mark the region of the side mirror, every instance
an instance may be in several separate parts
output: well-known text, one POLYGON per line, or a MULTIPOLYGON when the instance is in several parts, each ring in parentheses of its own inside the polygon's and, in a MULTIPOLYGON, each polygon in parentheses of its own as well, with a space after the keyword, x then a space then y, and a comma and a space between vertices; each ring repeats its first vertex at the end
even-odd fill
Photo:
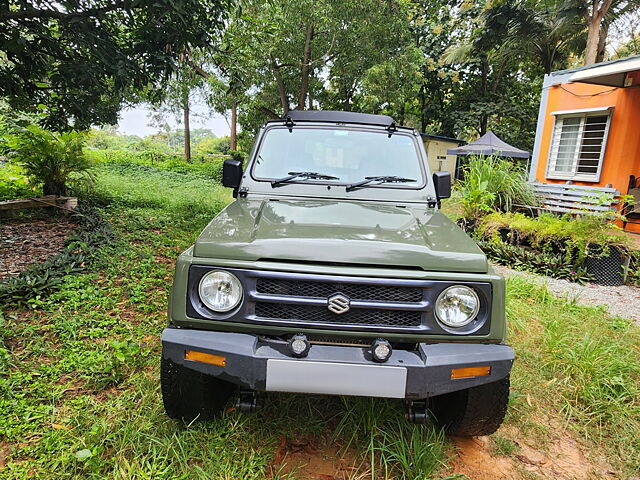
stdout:
POLYGON ((222 182, 223 186, 232 188, 236 191, 239 187, 242 179, 243 172, 242 165, 242 161, 233 159, 228 159, 224 161, 223 166, 222 182))
POLYGON ((436 196, 438 200, 451 197, 451 176, 450 172, 441 171, 433 173, 433 181, 436 193, 436 196))

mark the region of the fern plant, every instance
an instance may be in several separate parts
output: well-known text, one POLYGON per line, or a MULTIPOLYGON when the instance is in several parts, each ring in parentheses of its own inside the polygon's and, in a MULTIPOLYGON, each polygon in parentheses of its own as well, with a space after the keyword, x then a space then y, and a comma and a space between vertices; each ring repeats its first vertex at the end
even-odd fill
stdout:
POLYGON ((43 195, 52 195, 67 196, 70 185, 74 183, 93 183, 94 178, 90 171, 91 163, 85 156, 83 150, 86 140, 86 133, 73 131, 61 133, 52 132, 35 125, 30 125, 14 131, 7 139, 6 143, 11 161, 22 166, 30 180, 35 184, 42 184, 43 195))

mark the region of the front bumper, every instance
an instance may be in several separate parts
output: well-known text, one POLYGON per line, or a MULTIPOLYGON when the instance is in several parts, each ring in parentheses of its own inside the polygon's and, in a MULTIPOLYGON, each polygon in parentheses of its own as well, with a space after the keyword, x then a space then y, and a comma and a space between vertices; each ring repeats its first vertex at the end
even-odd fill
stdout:
POLYGON ((507 345, 458 343, 421 343, 416 351, 394 350, 388 361, 382 364, 374 362, 366 347, 324 345, 313 345, 305 358, 299 359, 289 355, 287 343, 262 338, 249 334, 196 330, 168 327, 162 334, 163 356, 177 364, 233 383, 252 390, 366 396, 397 398, 420 399, 497 381, 509 375, 514 358, 514 350, 507 345), (192 350, 226 357, 225 367, 185 359, 185 350, 192 350), (490 366, 490 375, 456 379, 451 379, 451 368, 490 366))

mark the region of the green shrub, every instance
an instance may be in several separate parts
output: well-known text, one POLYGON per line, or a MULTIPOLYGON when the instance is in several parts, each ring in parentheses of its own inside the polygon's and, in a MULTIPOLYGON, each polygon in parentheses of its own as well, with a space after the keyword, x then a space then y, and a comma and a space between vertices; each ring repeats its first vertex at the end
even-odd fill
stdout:
POLYGON ((579 283, 585 283, 592 279, 583 266, 576 266, 572 260, 567 258, 563 255, 537 251, 520 246, 508 244, 501 241, 493 241, 479 240, 478 244, 487 255, 495 262, 515 269, 566 280, 579 283))
POLYGON ((230 150, 230 138, 228 137, 215 138, 209 137, 205 137, 198 142, 195 147, 195 151, 199 154, 229 154, 230 150))
POLYGON ((88 150, 87 155, 92 161, 97 163, 118 164, 131 164, 154 167, 157 170, 161 170, 184 174, 196 175, 216 180, 217 182, 221 182, 222 176, 222 168, 224 160, 229 157, 216 155, 193 155, 191 162, 186 162, 183 156, 178 154, 164 153, 150 150, 146 151, 112 150, 88 150))
POLYGON ((478 218, 492 211, 509 211, 514 204, 537 205, 537 201, 532 188, 526 181, 526 172, 520 167, 515 165, 510 161, 497 156, 471 156, 467 164, 463 169, 463 178, 456 186, 461 195, 461 203, 464 216, 470 219, 478 218))
POLYGON ((86 135, 80 132, 55 133, 34 125, 29 126, 15 130, 7 136, 7 146, 11 160, 21 166, 31 181, 36 184, 41 184, 44 195, 67 195, 69 184, 74 183, 90 183, 93 179, 90 170, 91 164, 83 153, 86 135))
POLYGON ((520 244, 525 243, 537 250, 545 252, 555 252, 560 246, 568 258, 572 257, 579 264, 588 256, 600 256, 609 254, 608 248, 613 246, 628 249, 632 246, 625 233, 618 227, 597 217, 587 215, 577 218, 569 216, 558 216, 550 214, 542 214, 538 217, 532 218, 519 213, 492 213, 481 219, 476 228, 476 235, 480 238, 497 240, 499 229, 509 228, 511 238, 510 243, 520 244))
POLYGON ((5 164, 0 164, 0 201, 12 199, 32 197, 41 195, 41 191, 39 187, 30 183, 23 169, 17 165, 5 164))

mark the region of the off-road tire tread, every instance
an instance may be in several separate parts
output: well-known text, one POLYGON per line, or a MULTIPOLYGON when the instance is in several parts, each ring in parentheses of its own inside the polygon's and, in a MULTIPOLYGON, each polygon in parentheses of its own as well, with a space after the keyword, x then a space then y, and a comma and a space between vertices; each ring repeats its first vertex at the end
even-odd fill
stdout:
POLYGON ((508 376, 502 380, 431 398, 429 404, 435 423, 448 434, 456 436, 479 436, 492 434, 500 427, 506 414, 508 404, 510 380, 508 376))
POLYGON ((170 418, 178 419, 190 422, 194 420, 209 420, 216 417, 223 411, 226 404, 236 389, 235 385, 219 379, 187 368, 173 362, 163 357, 161 361, 160 375, 161 379, 161 389, 165 411, 170 418))

